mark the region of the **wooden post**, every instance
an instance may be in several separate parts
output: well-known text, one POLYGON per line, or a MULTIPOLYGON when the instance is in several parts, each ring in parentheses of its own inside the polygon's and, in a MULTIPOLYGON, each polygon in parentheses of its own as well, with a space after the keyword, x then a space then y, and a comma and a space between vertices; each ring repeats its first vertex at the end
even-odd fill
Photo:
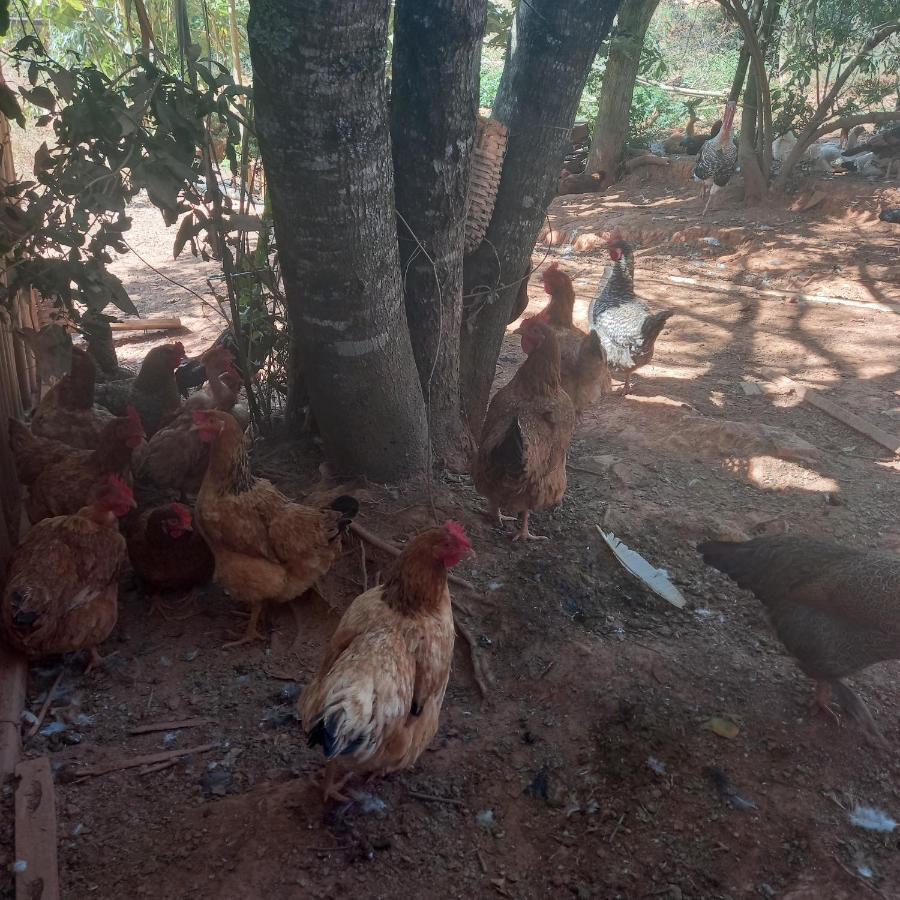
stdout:
POLYGON ((24 761, 17 766, 15 771, 18 781, 15 799, 16 900, 59 900, 60 894, 58 875, 55 796, 53 779, 48 758, 43 756, 38 758, 24 761))

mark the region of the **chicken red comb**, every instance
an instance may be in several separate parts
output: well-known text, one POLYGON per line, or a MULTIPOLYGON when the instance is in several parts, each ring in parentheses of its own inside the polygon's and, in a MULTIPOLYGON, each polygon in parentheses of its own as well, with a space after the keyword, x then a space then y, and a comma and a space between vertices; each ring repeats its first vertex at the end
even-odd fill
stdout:
POLYGON ((133 496, 132 488, 119 475, 108 475, 106 486, 115 492, 123 498, 131 500, 133 496))
POLYGON ((559 262, 555 260, 547 265, 546 272, 556 271, 559 270, 559 262))
POLYGON ((189 509, 181 503, 174 502, 170 504, 170 509, 175 513, 182 528, 190 530, 192 525, 192 517, 189 509))
POLYGON ((459 545, 467 550, 471 549, 472 545, 471 541, 468 537, 463 527, 459 522, 453 520, 449 520, 444 523, 444 527, 447 532, 459 545))
POLYGON ((202 426, 207 424, 209 420, 209 410, 194 410, 192 418, 194 426, 202 426))
POLYGON ((144 435, 144 427, 140 415, 137 410, 133 405, 129 405, 126 410, 127 418, 134 429, 144 435))

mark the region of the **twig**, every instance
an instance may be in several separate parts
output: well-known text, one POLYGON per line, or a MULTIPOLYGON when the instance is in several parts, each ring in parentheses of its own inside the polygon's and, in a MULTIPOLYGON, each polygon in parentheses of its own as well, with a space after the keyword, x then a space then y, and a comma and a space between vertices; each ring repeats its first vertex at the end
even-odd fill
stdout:
POLYGON ((482 661, 475 638, 464 624, 460 621, 459 617, 454 617, 455 630, 461 635, 468 645, 473 669, 473 676, 482 698, 486 698, 489 693, 488 683, 491 679, 490 675, 482 661))
POLYGON ((129 734, 134 735, 144 734, 165 731, 171 731, 185 728, 194 727, 215 722, 214 719, 207 717, 196 717, 194 718, 164 722, 155 723, 137 726, 129 731, 129 734))
POLYGON ((142 776, 158 772, 174 766, 177 760, 169 760, 153 765, 147 766, 139 770, 138 775, 142 776))
POLYGON ((333 852, 342 851, 350 849, 350 845, 340 845, 333 847, 306 847, 301 849, 307 852, 333 852))
POLYGON ((465 804, 463 801, 455 798, 450 798, 427 794, 415 791, 408 791, 408 795, 413 798, 428 802, 434 802, 463 807, 465 804))
POLYGON ((363 540, 360 540, 361 567, 363 582, 363 590, 365 593, 368 589, 368 580, 366 562, 365 544, 363 540))
POLYGON ((611 844, 623 824, 626 816, 627 815, 623 813, 620 817, 609 837, 608 842, 611 844))
POLYGON ((538 676, 538 680, 543 679, 552 669, 556 665, 556 660, 551 660, 549 664, 542 670, 538 676))
POLYGON ((852 871, 847 865, 842 862, 836 854, 833 854, 833 858, 838 865, 851 877, 862 884, 867 888, 880 897, 884 897, 883 892, 852 871))
POLYGON ((105 764, 100 764, 83 769, 77 773, 78 781, 88 777, 104 775, 116 771, 137 767, 148 766, 193 754, 203 753, 213 749, 217 746, 214 742, 187 748, 144 755, 105 764))
POLYGON ((37 719, 26 734, 26 738, 31 738, 37 733, 43 721, 46 716, 53 698, 54 693, 60 682, 65 672, 64 666, 60 671, 50 688, 39 712, 37 719))
POLYGON ((483 874, 487 874, 488 869, 483 856, 480 850, 476 849, 476 855, 483 874))

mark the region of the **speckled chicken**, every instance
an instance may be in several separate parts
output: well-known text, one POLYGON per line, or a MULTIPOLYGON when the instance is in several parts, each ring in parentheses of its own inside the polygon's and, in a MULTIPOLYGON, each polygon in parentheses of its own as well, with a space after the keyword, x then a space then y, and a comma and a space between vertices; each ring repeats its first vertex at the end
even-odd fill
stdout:
POLYGON ((632 249, 616 231, 606 243, 613 264, 606 274, 588 311, 588 323, 591 330, 597 333, 605 350, 610 371, 624 376, 624 395, 630 390, 630 375, 652 361, 657 338, 674 311, 669 309, 653 314, 647 304, 635 296, 633 283, 634 257, 632 249))
POLYGON ((697 547, 706 562, 726 574, 740 586, 751 590, 764 605, 776 633, 789 652, 796 658, 802 670, 817 682, 816 702, 828 712, 832 695, 874 743, 885 743, 866 706, 841 679, 876 663, 900 658, 900 557, 888 553, 850 548, 830 541, 803 536, 772 535, 741 543, 707 542, 697 547))
POLYGON ((729 101, 726 106, 721 128, 716 135, 705 142, 700 149, 693 172, 693 178, 702 182, 701 203, 705 195, 706 201, 701 215, 705 216, 713 194, 727 185, 737 170, 738 150, 733 137, 733 124, 736 108, 735 101, 729 101))

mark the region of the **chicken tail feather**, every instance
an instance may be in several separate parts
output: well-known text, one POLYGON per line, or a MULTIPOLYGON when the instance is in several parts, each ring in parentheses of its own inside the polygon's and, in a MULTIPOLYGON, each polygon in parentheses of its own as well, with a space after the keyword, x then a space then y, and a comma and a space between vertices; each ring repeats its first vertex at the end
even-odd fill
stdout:
POLYGON ((330 760, 336 756, 349 755, 355 752, 365 741, 365 736, 348 734, 345 724, 347 718, 344 710, 340 707, 330 712, 327 712, 317 719, 308 734, 308 747, 314 747, 321 744, 326 759, 330 760))
POLYGON ((648 316, 644 322, 641 329, 643 342, 646 343, 655 341, 670 317, 674 314, 674 310, 665 310, 658 313, 648 316))
POLYGON ((491 458, 496 466, 512 475, 520 475, 525 469, 525 454, 524 439, 519 418, 515 417, 510 425, 504 438, 494 449, 491 453, 491 458))
POLYGON ((359 511, 359 504, 356 498, 349 495, 341 495, 336 498, 329 504, 329 508, 342 514, 337 525, 339 532, 344 532, 349 526, 352 521, 359 511))

